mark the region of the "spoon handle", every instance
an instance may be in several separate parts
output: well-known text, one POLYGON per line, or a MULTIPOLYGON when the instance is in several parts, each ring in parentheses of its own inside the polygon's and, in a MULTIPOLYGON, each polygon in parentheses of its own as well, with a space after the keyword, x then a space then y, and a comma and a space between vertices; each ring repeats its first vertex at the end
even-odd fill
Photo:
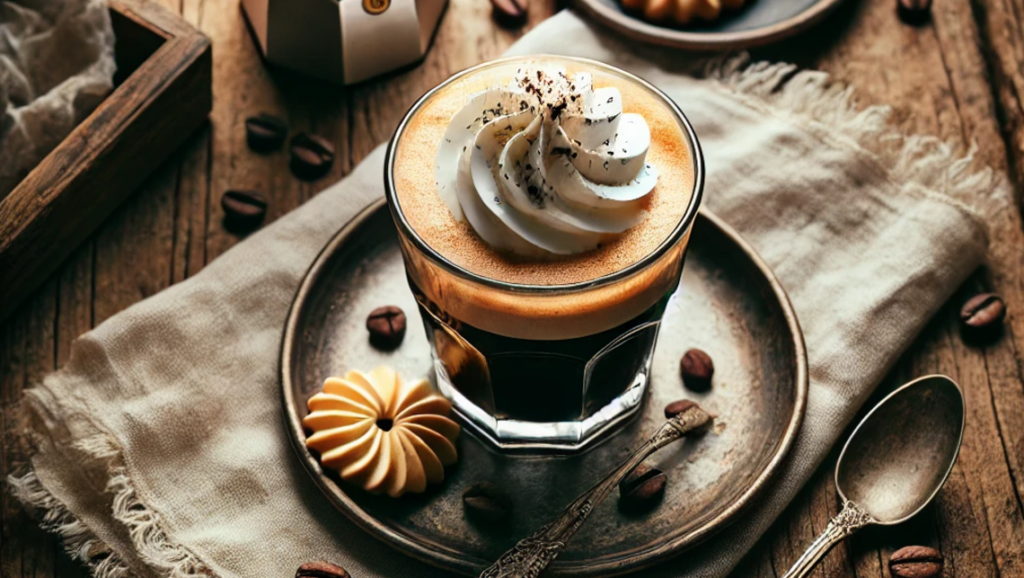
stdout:
POLYGON ((829 522, 824 531, 820 534, 782 578, 806 578, 817 564, 834 546, 860 528, 875 521, 866 511, 854 502, 845 500, 841 511, 829 522))
POLYGON ((519 541, 514 547, 502 555, 496 562, 481 573, 479 578, 535 578, 548 566, 587 519, 594 508, 603 501, 613 488, 647 457, 659 449, 710 423, 712 418, 698 406, 694 406, 669 419, 657 432, 610 473, 564 509, 558 516, 532 535, 519 541))

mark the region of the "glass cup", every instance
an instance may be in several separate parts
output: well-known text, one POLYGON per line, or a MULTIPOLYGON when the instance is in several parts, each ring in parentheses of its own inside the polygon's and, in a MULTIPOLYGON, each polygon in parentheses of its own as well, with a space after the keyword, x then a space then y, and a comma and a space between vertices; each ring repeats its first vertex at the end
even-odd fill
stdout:
POLYGON ((433 357, 438 387, 465 421, 502 449, 548 449, 566 451, 579 450, 637 413, 649 380, 651 362, 662 316, 679 283, 691 229, 697 213, 703 186, 703 159, 697 138, 688 120, 674 102, 646 81, 609 65, 585 59, 532 55, 528 60, 568 64, 600 72, 634 83, 663 101, 673 113, 689 146, 694 186, 688 206, 668 238, 642 260, 603 277, 572 285, 519 285, 481 276, 450 261, 425 242, 410 225, 395 188, 394 169, 397 146, 410 120, 439 90, 464 77, 523 58, 503 59, 479 65, 457 74, 417 100, 399 125, 389 145, 385 167, 386 197, 397 227, 409 284, 418 302, 433 357))

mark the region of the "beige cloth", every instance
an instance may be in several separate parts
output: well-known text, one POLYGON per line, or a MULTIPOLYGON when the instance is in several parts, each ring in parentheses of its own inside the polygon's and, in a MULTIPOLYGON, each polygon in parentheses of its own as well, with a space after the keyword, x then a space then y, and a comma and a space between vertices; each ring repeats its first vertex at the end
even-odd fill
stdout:
MULTIPOLYGON (((224 577, 290 577, 301 562, 323 558, 345 565, 355 578, 441 575, 361 532, 323 498, 293 455, 282 422, 278 386, 278 358, 282 327, 297 284, 320 248, 355 212, 382 194, 382 149, 378 148, 350 176, 209 264, 200 274, 124 311, 76 341, 68 367, 46 379, 27 396, 41 445, 28 475, 12 481, 22 499, 43 509, 47 526, 63 534, 73 555, 92 565, 97 575, 190 576, 207 572, 224 577)), ((686 75, 678 53, 639 53, 586 26, 571 12, 562 12, 537 28, 512 48, 515 54, 542 52, 583 55, 619 65, 658 84, 686 110, 704 146, 707 165, 706 204, 749 239, 787 287, 808 339, 811 385, 805 423, 788 460, 761 500, 742 520, 700 548, 645 575, 722 576, 734 566, 803 485, 877 383, 938 308, 983 260, 987 237, 978 212, 996 210, 1011 198, 1005 183, 988 171, 974 173, 935 139, 902 137, 888 129, 885 108, 854 109, 849 92, 830 84, 822 72, 794 72, 793 66, 720 62, 703 81, 686 75)))

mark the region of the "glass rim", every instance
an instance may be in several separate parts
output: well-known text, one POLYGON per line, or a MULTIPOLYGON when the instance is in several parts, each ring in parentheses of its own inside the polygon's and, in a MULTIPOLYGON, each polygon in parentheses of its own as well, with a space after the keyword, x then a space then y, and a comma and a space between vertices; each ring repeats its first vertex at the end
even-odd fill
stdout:
POLYGON ((656 261, 672 248, 692 226, 698 213, 704 185, 704 162, 701 147, 691 123, 676 102, 659 89, 642 78, 619 68, 593 59, 553 54, 532 54, 499 58, 475 65, 456 73, 422 95, 406 112, 388 143, 384 165, 385 194, 392 217, 400 230, 424 256, 447 272, 463 279, 489 287, 511 292, 542 293, 576 292, 601 287, 632 276, 656 261), (571 284, 546 285, 509 283, 478 274, 451 261, 428 244, 415 230, 406 218, 398 200, 393 174, 398 141, 409 122, 422 105, 443 88, 458 80, 483 68, 530 58, 549 58, 569 60, 608 70, 638 84, 650 91, 668 105, 684 129, 684 135, 691 152, 694 178, 692 194, 688 205, 672 232, 652 251, 631 265, 596 278, 571 284))

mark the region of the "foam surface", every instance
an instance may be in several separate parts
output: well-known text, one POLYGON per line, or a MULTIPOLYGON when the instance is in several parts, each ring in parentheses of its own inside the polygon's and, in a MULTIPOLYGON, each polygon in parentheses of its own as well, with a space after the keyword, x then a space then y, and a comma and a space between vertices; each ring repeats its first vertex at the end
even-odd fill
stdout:
POLYGON ((519 68, 527 65, 525 60, 485 69, 466 76, 441 89, 425 102, 406 126, 398 145, 394 170, 395 187, 402 211, 416 233, 431 247, 450 261, 481 276, 514 284, 555 285, 580 283, 610 274, 636 263, 654 251, 671 233, 683 215, 693 195, 694 164, 684 131, 671 108, 655 94, 627 79, 615 76, 599 68, 583 67, 578 62, 544 58, 543 63, 564 65, 569 75, 582 71, 593 73, 595 88, 614 86, 622 93, 624 112, 641 114, 650 127, 652 140, 647 159, 660 173, 658 184, 649 196, 644 220, 617 239, 592 251, 577 255, 526 260, 496 251, 479 238, 466 221, 456 221, 439 195, 434 177, 435 156, 450 119, 475 92, 508 83, 519 68))

